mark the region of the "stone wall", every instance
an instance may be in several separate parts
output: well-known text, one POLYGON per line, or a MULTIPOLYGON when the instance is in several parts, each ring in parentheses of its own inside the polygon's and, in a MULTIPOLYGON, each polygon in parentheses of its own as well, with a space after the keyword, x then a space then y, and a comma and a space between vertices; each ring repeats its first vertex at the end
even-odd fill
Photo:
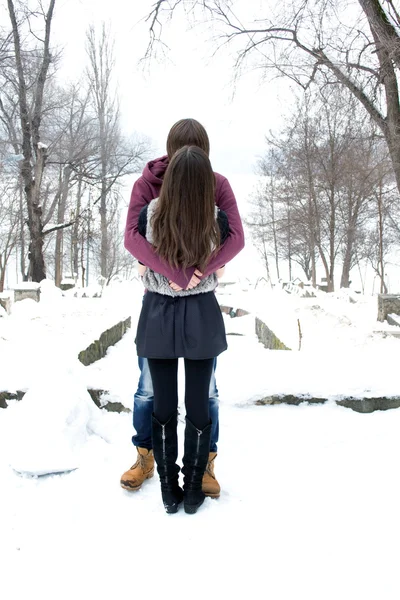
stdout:
POLYGON ((236 308, 229 306, 224 305, 220 305, 221 312, 228 315, 232 318, 245 316, 251 313, 245 310, 240 308, 236 308))
POLYGON ((297 406, 304 402, 311 404, 323 404, 327 402, 327 398, 315 398, 310 396, 302 395, 297 396, 286 394, 274 394, 276 395, 267 396, 263 398, 256 400, 255 403, 257 405, 269 405, 284 404, 295 405, 297 406))
POLYGON ((392 313, 400 316, 400 295, 378 294, 378 321, 382 322, 386 320, 388 315, 392 313))
MULTIPOLYGON (((102 408, 110 412, 126 412, 130 413, 132 411, 119 402, 107 401, 108 392, 103 390, 88 388, 88 392, 90 395, 94 403, 100 408, 102 408), (104 397, 105 401, 103 402, 104 397)), ((0 392, 0 408, 6 409, 8 405, 6 402, 16 400, 21 401, 26 393, 23 391, 17 391, 16 393, 4 392, 0 392)))
MULTIPOLYGON (((335 400, 336 404, 350 409, 359 413, 373 413, 371 412, 400 408, 400 397, 362 398, 347 397, 335 400)), ((267 406, 279 404, 299 405, 305 402, 312 404, 323 404, 329 401, 327 398, 319 398, 306 395, 302 395, 296 396, 288 394, 277 394, 261 398, 255 401, 253 404, 267 406)), ((121 403, 107 400, 108 392, 103 390, 95 389, 87 389, 92 399, 97 406, 111 412, 132 412, 127 408, 121 403)), ((21 400, 26 392, 18 391, 16 393, 0 392, 0 408, 7 408, 7 401, 12 400, 21 400)))
POLYGON ((10 314, 11 310, 11 304, 12 300, 10 295, 8 295, 5 293, 1 293, 0 296, 0 306, 4 309, 7 314, 10 314))
POLYGON ((256 316, 255 323, 255 328, 256 334, 259 340, 267 349, 278 350, 292 350, 289 348, 275 335, 273 331, 269 329, 267 325, 256 316))
POLYGON ((371 413, 380 410, 386 410, 400 408, 400 398, 398 397, 363 398, 359 399, 350 397, 339 400, 336 400, 336 404, 349 408, 357 412, 364 413, 371 413))
POLYGON ((41 301, 40 300, 40 288, 34 289, 28 288, 30 289, 15 289, 14 292, 14 300, 15 302, 24 300, 25 299, 31 299, 37 302, 41 301))
POLYGON ((133 411, 124 406, 121 402, 116 402, 107 400, 107 396, 109 395, 109 391, 100 390, 98 389, 88 388, 88 392, 94 402, 98 408, 107 410, 109 412, 119 412, 117 413, 125 412, 130 413, 133 411))
MULTIPOLYGON (((347 397, 335 400, 337 405, 352 409, 353 411, 361 413, 370 413, 378 411, 400 408, 400 397, 365 398, 347 397)), ((277 395, 263 397, 255 401, 255 405, 271 405, 280 404, 299 405, 304 402, 311 404, 323 404, 329 401, 327 398, 319 398, 305 395, 297 396, 287 394, 277 395)))
POLYGON ((130 317, 118 323, 111 328, 102 333, 99 339, 90 344, 87 348, 79 353, 78 358, 83 365, 87 366, 99 360, 105 356, 108 348, 121 340, 127 329, 131 327, 131 317, 130 317))

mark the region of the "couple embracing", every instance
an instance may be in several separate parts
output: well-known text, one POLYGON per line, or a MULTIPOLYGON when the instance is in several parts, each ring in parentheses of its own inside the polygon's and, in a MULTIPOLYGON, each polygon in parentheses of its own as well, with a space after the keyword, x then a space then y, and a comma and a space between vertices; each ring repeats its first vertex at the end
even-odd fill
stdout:
POLYGON ((227 178, 213 172, 209 158, 209 140, 205 128, 194 119, 182 119, 171 128, 167 141, 167 156, 149 162, 133 187, 125 232, 125 246, 138 261, 145 292, 137 330, 136 343, 141 373, 134 401, 133 422, 136 433, 131 440, 137 449, 137 462, 121 476, 121 487, 131 491, 139 490, 146 479, 153 475, 155 459, 160 480, 163 504, 167 513, 176 513, 182 501, 187 514, 194 514, 208 496, 216 498, 221 494, 214 470, 219 430, 218 395, 215 374, 217 356, 227 348, 223 319, 215 295, 218 279, 223 275, 225 264, 240 252, 244 245, 244 234, 235 198, 227 178), (184 485, 182 490, 179 481, 177 426, 178 388, 177 375, 179 357, 185 361, 185 396, 186 418, 183 464, 184 485))

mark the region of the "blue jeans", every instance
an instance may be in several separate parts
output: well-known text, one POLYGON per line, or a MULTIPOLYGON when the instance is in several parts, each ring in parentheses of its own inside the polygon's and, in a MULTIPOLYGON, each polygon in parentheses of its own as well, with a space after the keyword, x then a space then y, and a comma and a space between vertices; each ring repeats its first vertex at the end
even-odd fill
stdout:
MULTIPOLYGON (((139 357, 138 362, 141 373, 139 380, 137 391, 134 396, 133 423, 136 433, 132 438, 133 444, 138 447, 152 449, 152 438, 151 434, 152 430, 153 396, 154 396, 153 387, 148 362, 146 358, 139 357)), ((214 359, 214 370, 210 381, 209 402, 209 413, 212 424, 210 447, 210 452, 216 452, 219 435, 219 397, 215 379, 216 359, 214 359)))

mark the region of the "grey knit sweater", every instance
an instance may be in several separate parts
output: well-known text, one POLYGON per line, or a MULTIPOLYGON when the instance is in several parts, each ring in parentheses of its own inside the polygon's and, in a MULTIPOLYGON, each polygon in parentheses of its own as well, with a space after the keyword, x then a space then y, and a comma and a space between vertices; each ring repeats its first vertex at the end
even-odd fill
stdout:
MULTIPOLYGON (((168 279, 166 277, 147 268, 145 273, 142 278, 145 288, 149 291, 170 296, 186 296, 209 292, 214 290, 218 284, 218 279, 214 273, 206 277, 194 288, 190 290, 184 290, 177 292, 170 287, 168 279)), ((143 208, 139 218, 139 232, 146 237, 149 242, 153 244, 153 232, 151 223, 151 219, 158 202, 158 198, 151 201, 147 206, 143 208)), ((225 213, 216 207, 215 213, 219 223, 221 232, 221 243, 224 242, 229 233, 229 229, 227 217, 225 213)))

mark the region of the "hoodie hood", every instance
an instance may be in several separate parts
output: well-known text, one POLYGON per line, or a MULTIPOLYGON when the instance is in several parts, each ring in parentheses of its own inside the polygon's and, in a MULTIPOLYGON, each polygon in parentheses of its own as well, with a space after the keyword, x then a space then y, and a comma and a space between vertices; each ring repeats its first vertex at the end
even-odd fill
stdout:
MULTIPOLYGON (((151 196, 148 201, 159 196, 161 187, 165 173, 169 163, 169 159, 167 155, 155 159, 148 162, 144 168, 142 175, 142 178, 150 188, 151 192, 151 196)), ((215 173, 216 181, 216 201, 218 206, 219 191, 225 180, 225 178, 217 173, 215 173)))
POLYGON ((155 159, 148 162, 145 167, 143 171, 143 178, 152 186, 161 186, 165 172, 169 163, 168 155, 163 156, 155 159))

